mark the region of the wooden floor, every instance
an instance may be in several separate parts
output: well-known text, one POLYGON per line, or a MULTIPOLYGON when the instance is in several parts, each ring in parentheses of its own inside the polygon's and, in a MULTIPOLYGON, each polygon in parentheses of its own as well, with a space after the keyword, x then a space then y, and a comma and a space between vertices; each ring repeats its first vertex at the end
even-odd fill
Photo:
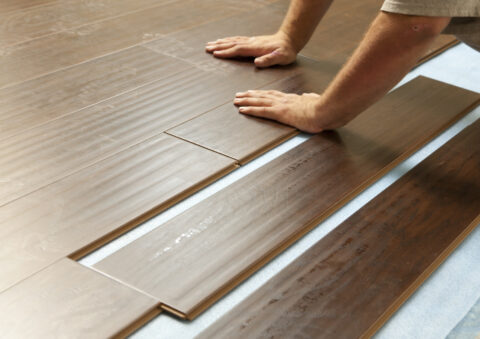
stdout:
MULTIPOLYGON (((163 308, 181 316, 192 318, 305 231, 305 221, 298 218, 299 227, 291 234, 280 234, 276 243, 250 259, 232 266, 220 282, 188 295, 184 289, 198 280, 186 281, 179 268, 195 264, 182 257, 173 258, 167 267, 155 264, 149 272, 158 274, 150 283, 164 279, 181 280, 174 293, 170 286, 147 288, 136 284, 150 277, 141 272, 150 265, 142 261, 147 258, 160 258, 159 244, 138 242, 131 246, 143 246, 135 270, 130 261, 120 262, 123 251, 97 266, 116 276, 118 271, 129 272, 136 282, 129 286, 77 264, 76 260, 298 133, 295 129, 273 122, 239 115, 231 102, 235 92, 258 88, 283 90, 289 92, 321 92, 353 51, 382 2, 370 0, 361 5, 344 0, 338 0, 294 65, 260 70, 253 67, 251 60, 219 60, 204 52, 205 42, 228 35, 248 35, 275 32, 288 6, 287 0, 175 0, 7 0, 0 3, 0 274, 0 310, 7 315, 0 323, 11 330, 4 335, 13 337, 73 333, 103 337, 119 333, 124 334, 143 324, 163 308), (30 329, 22 325, 36 317, 30 329)), ((334 151, 344 155, 344 163, 327 162, 325 170, 345 165, 349 175, 356 175, 361 164, 369 164, 354 182, 349 182, 332 206, 325 206, 325 212, 311 211, 312 218, 318 220, 387 169, 429 140, 466 112, 479 99, 475 94, 426 79, 419 79, 389 96, 365 117, 339 132, 315 137, 268 174, 261 172, 250 177, 238 190, 251 189, 253 180, 269 182, 297 167, 310 152, 323 159, 334 151), (365 127, 386 113, 396 112, 395 117, 372 129, 365 127), (406 117, 423 128, 412 134, 408 125, 396 129, 406 117), (389 126, 397 132, 389 135, 388 144, 382 144, 389 126)), ((157 234, 164 242, 185 242, 199 231, 185 223, 169 233, 157 234)), ((209 205, 198 216, 196 210, 189 211, 204 232, 213 221, 207 217, 219 207, 209 205)), ((449 36, 439 39, 421 62, 452 45, 456 40, 449 36)), ((258 195, 268 196, 270 191, 257 189, 236 202, 249 210, 258 195)), ((213 268, 223 267, 226 256, 224 252, 211 262, 213 268)), ((268 202, 268 206, 291 203, 292 199, 285 196, 268 202)), ((221 217, 234 222, 232 206, 226 206, 221 217)), ((250 238, 246 237, 236 245, 238 251, 248 250, 250 238)), ((234 223, 229 232, 233 244, 241 225, 234 223)), ((290 187, 293 191, 312 182, 294 181, 290 187)), ((227 202, 239 193, 227 190, 223 193, 227 202)), ((207 243, 212 246, 223 238, 212 237, 207 243)), ((251 214, 251 222, 266 216, 251 214)), ((316 190, 329 189, 327 183, 316 190)), ((214 271, 197 272, 200 276, 214 271)))

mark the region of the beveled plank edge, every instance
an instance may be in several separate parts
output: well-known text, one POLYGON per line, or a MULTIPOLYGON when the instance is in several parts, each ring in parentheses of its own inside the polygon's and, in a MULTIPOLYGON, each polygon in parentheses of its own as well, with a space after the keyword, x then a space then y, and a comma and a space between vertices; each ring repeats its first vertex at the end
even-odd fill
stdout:
POLYGON ((441 47, 424 56, 420 59, 418 60, 416 65, 413 67, 415 68, 419 66, 425 62, 444 52, 450 48, 460 43, 460 41, 459 40, 454 38, 454 39, 441 47))
POLYGON ((238 164, 232 161, 230 165, 195 184, 188 189, 172 198, 162 203, 158 206, 150 210, 145 212, 136 218, 117 228, 111 232, 83 247, 73 252, 69 255, 67 257, 73 260, 77 261, 94 251, 119 237, 162 212, 195 193, 238 168, 238 164))
MULTIPOLYGON (((97 24, 105 21, 122 17, 130 14, 149 9, 162 6, 167 5, 176 1, 177 0, 166 0, 162 5, 158 5, 142 7, 129 11, 120 14, 114 15, 101 19, 89 21, 85 23, 79 25, 75 25, 68 28, 61 29, 57 31, 52 31, 52 32, 30 38, 1 46, 0 48, 10 48, 16 45, 47 37, 53 35, 70 30, 79 28, 93 24, 97 24)), ((11 14, 14 12, 18 12, 45 7, 51 6, 55 0, 51 2, 14 11, 3 13, 0 12, 0 15, 4 15, 11 14)))
POLYGON ((404 151, 400 156, 373 175, 362 184, 351 191, 321 214, 313 219, 300 229, 298 233, 289 238, 254 263, 247 269, 241 272, 232 279, 230 283, 220 288, 211 295, 204 299, 199 305, 188 312, 180 312, 168 305, 162 303, 162 309, 168 312, 174 309, 173 315, 189 320, 193 320, 200 314, 226 294, 265 265, 282 252, 317 226, 321 222, 330 216, 345 204, 384 175, 409 157, 419 149, 450 127, 461 118, 478 106, 480 103, 480 94, 477 100, 468 106, 440 128, 429 135, 425 135, 424 138, 404 151))
POLYGON ((299 134, 301 134, 299 130, 294 129, 289 133, 279 138, 273 140, 259 149, 240 159, 238 159, 240 165, 244 165, 253 160, 259 156, 271 150, 277 146, 290 139, 299 134))
MULTIPOLYGON (((80 62, 53 70, 38 74, 32 77, 15 82, 0 86, 0 90, 11 87, 30 81, 71 68, 88 62, 126 50, 133 47, 139 47, 148 48, 142 45, 150 43, 163 38, 167 35, 191 29, 202 25, 229 18, 234 16, 236 14, 233 13, 224 17, 210 19, 200 24, 193 24, 189 26, 165 34, 161 37, 154 37, 140 41, 138 43, 130 45, 126 47, 102 54, 100 54, 94 57, 88 58, 80 62)), ((159 7, 162 7, 162 5, 158 5, 158 6, 146 8, 142 10, 159 7)), ((174 2, 170 2, 166 5, 173 3, 174 2)), ((246 13, 244 11, 239 13, 246 13)), ((113 19, 110 18, 106 20, 113 19)), ((89 24, 85 25, 88 26, 89 24)))
MULTIPOLYGON (((179 136, 170 132, 171 129, 176 128, 174 127, 164 132, 170 136, 192 144, 205 149, 216 153, 236 161, 238 166, 242 166, 253 160, 263 154, 274 148, 284 142, 292 138, 301 132, 295 129, 283 136, 275 139, 271 141, 257 150, 242 158, 238 159, 235 158, 230 155, 226 154, 210 148, 204 145, 195 142, 188 139, 184 137, 179 136)), ((194 119, 204 114, 206 114, 209 112, 205 112, 193 118, 194 119)), ((185 123, 189 121, 183 122, 185 123)), ((188 120, 191 121, 192 119, 188 120)))
POLYGON ((360 338, 369 338, 373 336, 389 319, 408 299, 430 276, 448 257, 470 234, 480 223, 480 213, 457 237, 450 245, 446 247, 432 263, 428 267, 425 271, 421 273, 418 277, 384 312, 366 331, 360 338))
POLYGON ((162 309, 158 305, 153 307, 138 318, 129 324, 123 329, 111 338, 125 338, 132 334, 140 328, 162 313, 162 309))

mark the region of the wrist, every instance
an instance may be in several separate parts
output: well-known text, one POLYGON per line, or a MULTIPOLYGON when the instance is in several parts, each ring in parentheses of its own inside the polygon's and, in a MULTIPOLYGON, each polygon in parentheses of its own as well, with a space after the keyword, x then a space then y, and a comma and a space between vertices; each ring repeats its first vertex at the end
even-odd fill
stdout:
POLYGON ((278 32, 275 35, 282 40, 283 40, 286 45, 297 54, 298 54, 303 47, 304 46, 299 46, 295 41, 291 34, 280 28, 278 32))
POLYGON ((315 117, 316 124, 315 128, 319 130, 330 130, 339 128, 345 125, 350 121, 345 114, 343 114, 342 110, 337 108, 333 105, 328 102, 327 98, 323 94, 317 102, 315 106, 315 117))

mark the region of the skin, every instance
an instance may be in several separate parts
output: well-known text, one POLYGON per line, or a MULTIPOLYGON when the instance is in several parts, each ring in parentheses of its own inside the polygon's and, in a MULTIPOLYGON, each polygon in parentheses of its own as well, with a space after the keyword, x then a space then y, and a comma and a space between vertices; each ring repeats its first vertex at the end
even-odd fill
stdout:
MULTIPOLYGON (((425 53, 436 38, 450 22, 450 18, 413 16, 380 12, 371 25, 359 46, 322 95, 311 93, 300 95, 283 93, 276 91, 250 91, 236 94, 234 104, 238 106, 240 113, 271 119, 293 126, 305 132, 314 133, 343 126, 381 98, 401 80, 425 53)), ((331 1, 317 1, 293 0, 286 17, 279 31, 274 36, 246 37, 235 37, 218 40, 207 44, 206 49, 217 57, 226 58, 241 56, 254 56, 257 67, 266 67, 277 64, 283 65, 294 61, 297 53, 304 47, 318 23, 328 9, 331 1)))

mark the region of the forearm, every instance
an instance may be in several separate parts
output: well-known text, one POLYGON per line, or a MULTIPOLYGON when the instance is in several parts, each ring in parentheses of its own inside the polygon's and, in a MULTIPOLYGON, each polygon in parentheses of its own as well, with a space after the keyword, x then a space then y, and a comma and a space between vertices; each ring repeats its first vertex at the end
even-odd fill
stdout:
POLYGON ((447 26, 449 18, 430 18, 409 16, 385 13, 381 12, 375 20, 361 43, 350 59, 335 78, 319 100, 317 108, 318 116, 319 130, 336 128, 345 124, 382 97, 404 77, 426 51, 435 38, 447 26))
POLYGON ((306 44, 309 40, 319 22, 325 14, 333 0, 292 0, 284 20, 279 30, 279 33, 285 34, 298 53, 306 44))

